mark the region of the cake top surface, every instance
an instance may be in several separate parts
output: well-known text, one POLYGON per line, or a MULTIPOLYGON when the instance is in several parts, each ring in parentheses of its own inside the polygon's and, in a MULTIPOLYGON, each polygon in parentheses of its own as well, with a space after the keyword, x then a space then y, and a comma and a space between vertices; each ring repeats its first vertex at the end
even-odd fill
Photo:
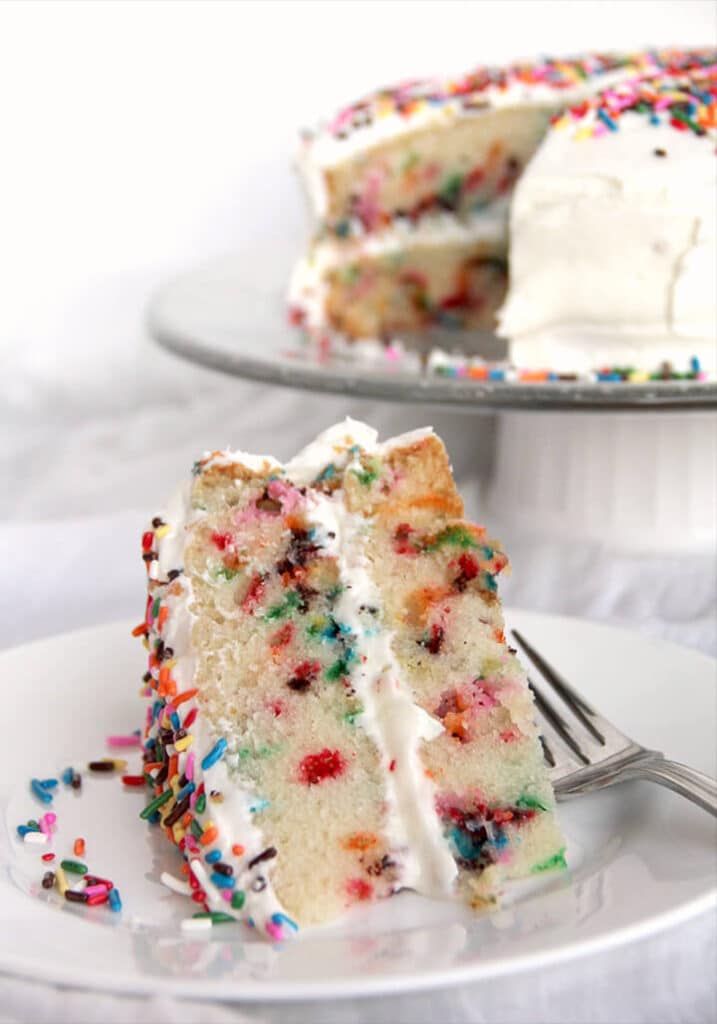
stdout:
POLYGON ((706 48, 684 50, 673 48, 628 54, 609 53, 563 58, 543 58, 536 61, 521 61, 500 67, 481 66, 455 78, 412 79, 380 89, 343 108, 327 123, 314 132, 306 132, 304 140, 315 161, 326 166, 337 163, 366 146, 397 134, 452 117, 470 116, 487 108, 518 103, 552 104, 577 101, 589 93, 593 82, 612 84, 627 78, 653 76, 664 71, 673 73, 709 65, 717 59, 717 52, 706 48))
POLYGON ((408 446, 434 433, 431 427, 422 428, 396 436, 382 443, 378 443, 378 431, 363 422, 348 417, 328 428, 284 465, 271 456, 253 455, 242 451, 227 449, 207 453, 195 466, 195 472, 217 466, 238 463, 255 472, 274 472, 285 476, 298 486, 309 486, 332 462, 352 454, 360 448, 370 454, 379 455, 397 447, 408 446))
POLYGON ((672 69, 648 78, 635 78, 619 82, 577 105, 570 108, 554 122, 553 129, 572 128, 571 137, 578 141, 588 138, 599 138, 619 131, 627 113, 642 115, 654 127, 668 126, 676 131, 700 137, 717 135, 717 52, 712 63, 677 71, 672 69))
POLYGON ((693 209, 700 219, 710 219, 714 203, 717 125, 717 63, 692 71, 618 83, 559 115, 518 185, 513 204, 513 218, 527 212, 536 203, 553 202, 557 191, 566 199, 576 193, 595 198, 619 191, 621 198, 653 203, 656 208, 693 209))

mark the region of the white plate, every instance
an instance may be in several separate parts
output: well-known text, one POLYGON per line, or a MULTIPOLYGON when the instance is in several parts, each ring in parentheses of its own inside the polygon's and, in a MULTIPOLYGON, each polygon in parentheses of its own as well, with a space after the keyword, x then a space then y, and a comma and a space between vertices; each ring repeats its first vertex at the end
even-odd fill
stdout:
MULTIPOLYGON (((264 943, 238 924, 216 926, 206 937, 188 938, 178 929, 187 903, 159 883, 161 870, 179 871, 179 856, 164 839, 136 817, 145 800, 142 791, 125 791, 117 777, 85 777, 81 796, 62 787, 54 801, 59 828, 53 844, 59 856, 71 856, 74 837, 86 838, 86 861, 93 872, 115 880, 125 907, 119 916, 104 908, 59 904, 40 887, 42 847, 22 845, 15 827, 43 810, 27 785, 31 776, 44 777, 108 753, 105 736, 134 730, 141 716, 137 693, 144 652, 123 623, 57 637, 0 654, 5 699, 0 757, 0 796, 6 828, 0 833, 0 968, 37 979, 128 992, 169 992, 202 998, 255 1000, 336 997, 403 991, 478 980, 563 961, 656 933, 711 907, 715 894, 715 821, 671 792, 636 782, 562 806, 561 818, 568 841, 569 875, 544 877, 538 886, 515 886, 507 907, 480 918, 450 903, 436 903, 405 893, 378 906, 355 910, 342 926, 307 933, 281 948, 264 943)), ((700 654, 622 631, 568 619, 518 612, 508 616, 545 655, 618 723, 641 740, 712 774, 715 770, 715 662, 700 654)))

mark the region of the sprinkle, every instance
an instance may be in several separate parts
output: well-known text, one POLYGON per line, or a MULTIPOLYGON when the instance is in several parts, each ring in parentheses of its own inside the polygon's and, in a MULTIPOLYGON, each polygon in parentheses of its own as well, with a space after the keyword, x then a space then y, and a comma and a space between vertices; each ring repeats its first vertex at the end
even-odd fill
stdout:
POLYGON ((111 759, 89 762, 87 766, 89 770, 99 773, 104 773, 113 772, 115 769, 115 764, 111 759))
POLYGON ((174 795, 171 789, 167 789, 148 804, 140 813, 140 818, 147 820, 167 801, 174 795))
POLYGON ((109 747, 134 747, 141 746, 141 737, 137 734, 131 734, 129 735, 114 735, 106 737, 106 742, 109 747))
POLYGON ((272 915, 271 920, 274 924, 281 925, 285 925, 295 932, 298 932, 298 925, 291 919, 283 913, 276 913, 272 915))
POLYGON ((119 912, 122 908, 122 904, 120 895, 116 887, 109 890, 109 899, 110 909, 115 912, 119 912))
POLYGON ((245 847, 240 844, 234 844, 232 847, 232 852, 238 857, 243 855, 245 851, 245 847))
POLYGON ((55 872, 56 886, 61 896, 64 896, 68 888, 68 883, 62 866, 61 865, 56 868, 55 872))
POLYGON ((54 887, 55 881, 55 874, 52 870, 45 872, 42 878, 42 888, 46 889, 50 889, 54 887))
POLYGON ((63 783, 68 786, 72 784, 73 779, 74 771, 72 767, 68 767, 62 772, 61 777, 63 783))
POLYGON ((245 894, 243 890, 235 890, 231 895, 231 905, 233 909, 240 910, 244 906, 245 900, 245 894))
POLYGON ((98 884, 94 885, 86 885, 83 891, 85 892, 88 897, 90 897, 101 894, 107 894, 109 890, 106 885, 98 884))
POLYGON ((89 874, 85 874, 84 879, 86 885, 101 885, 105 887, 109 890, 113 890, 113 881, 89 874))
POLYGON ((33 830, 28 830, 23 837, 23 842, 29 844, 45 844, 48 840, 48 835, 44 832, 33 830))
POLYGON ((46 790, 38 779, 31 779, 31 789, 34 795, 42 802, 46 804, 52 803, 52 794, 46 790))
POLYGON ((51 852, 43 854, 41 859, 45 862, 52 862, 55 858, 55 854, 51 852))
POLYGON ((45 789, 55 789, 58 785, 58 780, 55 778, 50 778, 43 780, 41 780, 40 785, 45 789))
POLYGON ((125 775, 120 778, 123 784, 130 787, 137 787, 144 786, 146 782, 144 775, 125 775))
POLYGON ((84 856, 85 852, 85 839, 80 837, 76 839, 73 845, 73 851, 74 855, 80 857, 84 856))
POLYGON ((61 860, 61 868, 66 872, 82 875, 86 875, 88 870, 87 866, 81 862, 68 859, 61 860))
POLYGON ((189 782, 181 789, 180 789, 176 795, 176 800, 178 804, 180 802, 190 795, 195 791, 196 787, 194 782, 189 782))
POLYGON ((88 898, 84 892, 79 892, 68 888, 64 893, 64 898, 69 902, 88 903, 88 898))
POLYGON ((252 868, 258 864, 272 859, 277 856, 277 849, 271 845, 248 862, 248 869, 252 868))
POLYGON ((232 915, 218 911, 210 911, 208 912, 199 912, 193 915, 193 920, 209 920, 210 924, 229 923, 234 923, 235 919, 232 915))
POLYGON ((210 823, 208 823, 203 832, 199 840, 202 845, 207 846, 214 842, 218 835, 218 829, 210 823))
POLYGON ((227 740, 221 737, 215 744, 208 754, 204 757, 201 763, 201 767, 205 771, 209 769, 223 757, 227 747, 227 740))
POLYGON ((178 894, 187 896, 191 894, 192 890, 189 884, 166 872, 161 873, 160 880, 166 887, 178 894))
POLYGON ((214 871, 210 877, 211 880, 216 887, 222 889, 231 889, 235 887, 236 883, 236 879, 232 876, 228 875, 224 875, 218 872, 214 871))
POLYGON ((612 131, 618 131, 618 126, 615 120, 609 116, 609 115, 601 106, 597 111, 597 117, 612 131))
POLYGON ((176 695, 173 699, 173 703, 176 708, 183 703, 193 698, 198 692, 198 688, 193 688, 176 695))
POLYGON ((205 861, 210 864, 213 864, 221 860, 222 855, 220 850, 214 850, 205 855, 205 861))
MULTIPOLYGON (((103 904, 107 903, 109 898, 107 892, 94 895, 87 898, 87 904, 90 906, 94 906, 103 904)), ((81 895, 87 895, 86 892, 81 895)))

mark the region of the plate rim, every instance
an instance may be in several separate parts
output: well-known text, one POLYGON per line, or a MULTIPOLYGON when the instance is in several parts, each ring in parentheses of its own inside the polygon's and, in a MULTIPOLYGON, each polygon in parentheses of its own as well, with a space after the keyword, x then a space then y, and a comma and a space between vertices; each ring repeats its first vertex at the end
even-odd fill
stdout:
MULTIPOLYGON (((322 981, 308 980, 269 981, 252 979, 246 989, 247 981, 198 978, 161 977, 126 972, 118 977, 106 968, 89 974, 79 964, 75 971, 44 960, 41 965, 25 954, 0 953, 0 970, 17 977, 35 979, 47 984, 73 985, 92 990, 129 994, 163 993, 221 1002, 285 1002, 387 996, 442 989, 448 986, 472 984, 576 961, 592 954, 607 953, 622 946, 658 935, 698 917, 717 907, 717 876, 711 886, 677 905, 636 922, 628 923, 601 934, 520 954, 436 969, 426 974, 403 972, 379 975, 355 975, 322 981)), ((704 652, 687 648, 661 637, 643 636, 633 629, 580 618, 509 607, 505 609, 506 619, 522 613, 554 622, 579 623, 600 631, 619 632, 678 651, 684 650, 712 665, 717 665, 717 660, 704 652)), ((0 650, 0 663, 4 657, 18 657, 28 650, 66 641, 87 642, 96 634, 130 629, 133 620, 123 619, 56 633, 0 650)), ((9 866, 4 866, 2 882, 16 892, 9 876, 9 866)), ((0 924, 4 918, 2 900, 0 904, 0 924)), ((13 920, 11 907, 7 920, 13 920)))
POLYGON ((407 973, 377 976, 369 975, 333 979, 327 982, 292 982, 251 981, 251 987, 244 991, 239 987, 246 983, 207 979, 162 978, 150 975, 133 974, 116 977, 110 972, 79 973, 68 976, 66 969, 44 965, 40 975, 37 967, 27 963, 14 964, 11 956, 0 961, 0 970, 18 977, 29 978, 45 983, 127 995, 150 994, 168 994, 218 1002, 256 1003, 265 1002, 279 1003, 318 1001, 403 995, 438 990, 454 985, 476 984, 512 975, 521 975, 541 967, 550 968, 580 960, 592 954, 608 953, 633 942, 643 941, 689 921, 717 907, 717 890, 713 889, 673 910, 666 912, 639 924, 625 926, 610 933, 610 938, 596 937, 556 948, 554 956, 538 951, 486 964, 468 964, 453 968, 444 968, 425 975, 407 973))

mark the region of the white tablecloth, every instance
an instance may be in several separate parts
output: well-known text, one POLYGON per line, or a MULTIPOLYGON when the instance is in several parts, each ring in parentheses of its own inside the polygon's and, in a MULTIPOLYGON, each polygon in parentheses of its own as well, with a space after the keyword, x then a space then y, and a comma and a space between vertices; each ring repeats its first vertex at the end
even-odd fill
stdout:
MULTIPOLYGON (((52 633, 139 614, 145 577, 138 554, 138 535, 147 516, 156 511, 201 451, 227 445, 286 457, 320 430, 347 414, 371 421, 384 435, 432 422, 446 440, 471 513, 480 515, 479 470, 490 438, 487 420, 447 412, 303 394, 222 379, 177 363, 157 351, 144 349, 118 373, 85 374, 81 389, 60 380, 43 386, 42 376, 30 371, 3 381, 0 415, 6 442, 0 457, 5 486, 0 497, 0 552, 5 577, 0 599, 0 646, 10 646, 52 633)), ((712 1022, 717 1015, 714 978, 717 923, 712 914, 633 946, 548 970, 432 994, 331 1003, 232 1007, 162 999, 148 1001, 58 988, 0 976, 0 1021, 103 1022, 275 1021, 290 1022, 505 1022, 551 1024, 562 1022, 712 1022)), ((563 539, 504 537, 513 563, 513 575, 502 591, 513 605, 596 618, 667 636, 715 653, 715 553, 629 556, 563 539)), ((500 536, 500 522, 488 525, 500 536)))

